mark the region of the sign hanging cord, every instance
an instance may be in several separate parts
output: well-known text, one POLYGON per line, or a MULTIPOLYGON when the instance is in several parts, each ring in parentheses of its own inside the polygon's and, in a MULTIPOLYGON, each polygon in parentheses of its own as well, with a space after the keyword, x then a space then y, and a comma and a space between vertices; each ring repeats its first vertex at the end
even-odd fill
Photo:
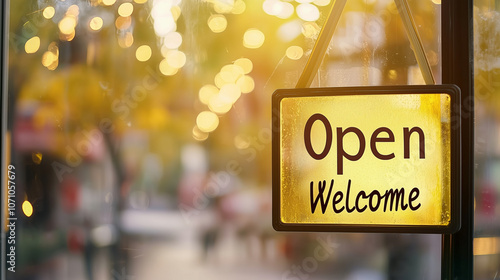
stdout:
MULTIPOLYGON (((306 88, 310 86, 324 57, 344 9, 347 0, 336 0, 332 6, 324 25, 313 48, 312 52, 300 77, 296 85, 296 88, 306 88)), ((401 17, 408 37, 423 77, 426 84, 435 84, 435 80, 427 57, 426 57, 422 42, 415 25, 407 0, 394 0, 396 4, 398 11, 401 17)))

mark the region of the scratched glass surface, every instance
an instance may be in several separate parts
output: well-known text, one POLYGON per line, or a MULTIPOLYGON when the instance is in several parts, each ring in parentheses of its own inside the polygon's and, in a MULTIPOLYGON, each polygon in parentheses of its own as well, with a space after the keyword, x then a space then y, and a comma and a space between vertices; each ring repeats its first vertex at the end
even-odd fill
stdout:
MULTIPOLYGON (((284 223, 380 224, 391 225, 448 225, 450 221, 450 98, 444 94, 415 95, 379 95, 285 98, 281 101, 281 123, 282 127, 281 142, 281 218, 284 223), (320 160, 313 159, 305 147, 305 126, 311 116, 318 113, 324 115, 331 126, 332 133, 331 148, 328 154, 320 160), (425 153, 421 159, 419 152, 421 148, 416 132, 405 138, 403 128, 411 129, 417 126, 423 130, 425 153), (311 207, 319 192, 318 183, 326 179, 326 188, 322 196, 326 202, 326 212, 321 207, 321 201, 315 205, 313 214, 311 207), (375 143, 375 149, 371 148, 373 131, 383 126, 391 130, 378 133, 374 137, 387 138, 390 132, 395 141, 375 143), (369 200, 366 196, 376 189, 382 196, 390 189, 399 190, 402 197, 396 198, 386 195, 385 199, 375 194, 369 200), (351 132, 339 137, 339 130, 344 131, 350 127, 358 128, 362 135, 357 135, 351 132), (374 151, 384 155, 395 155, 392 159, 384 160, 376 157, 374 151), (359 159, 349 161, 343 153, 350 155, 362 154, 359 159), (420 191, 418 197, 414 194, 410 205, 410 193, 415 187, 420 191), (337 197, 340 202, 333 206, 334 194, 338 191, 343 193, 337 197), (409 159, 404 155, 405 145, 409 145, 409 159), (313 202, 311 198, 311 183, 313 187, 313 202), (360 147, 360 142, 365 142, 364 149, 360 147), (364 192, 358 200, 358 194, 364 192), (359 207, 355 207, 358 201, 359 207)), ((321 121, 315 121, 309 135, 314 152, 319 154, 325 149, 327 129, 321 121)))

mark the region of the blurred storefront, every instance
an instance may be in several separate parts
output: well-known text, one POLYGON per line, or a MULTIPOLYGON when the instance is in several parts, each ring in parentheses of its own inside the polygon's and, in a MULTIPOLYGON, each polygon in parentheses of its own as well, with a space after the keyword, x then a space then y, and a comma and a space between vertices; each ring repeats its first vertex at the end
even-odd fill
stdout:
MULTIPOLYGON (((344 279, 439 279, 441 275, 441 235, 428 234, 294 233, 275 232, 271 224, 271 94, 278 88, 294 88, 334 1, 324 0, 15 0, 4 4, 6 30, 3 117, 5 117, 3 162, 15 169, 15 203, 12 216, 17 218, 15 234, 16 272, 8 272, 9 263, 3 262, 4 279, 344 279)), ((474 32, 475 132, 474 187, 475 200, 474 229, 474 279, 497 279, 500 262, 500 113, 500 1, 474 0, 474 32)), ((311 87, 326 87, 425 84, 394 0, 353 0, 347 2, 326 54, 311 87)), ((408 0, 436 83, 442 83, 443 62, 441 0, 408 0)), ((4 219, 10 216, 8 180, 3 183, 4 219)), ((9 248, 9 227, 4 227, 4 247, 9 248)))

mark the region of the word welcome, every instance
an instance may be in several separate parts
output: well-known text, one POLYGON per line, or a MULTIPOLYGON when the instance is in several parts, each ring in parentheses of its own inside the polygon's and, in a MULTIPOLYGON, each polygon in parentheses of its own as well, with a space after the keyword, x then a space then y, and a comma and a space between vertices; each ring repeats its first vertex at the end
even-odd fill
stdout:
MULTIPOLYGON (((348 213, 356 212, 361 213, 368 209, 372 212, 376 212, 381 206, 383 203, 383 212, 386 212, 389 204, 389 211, 398 211, 399 206, 402 211, 405 211, 408 207, 413 211, 415 211, 421 207, 421 203, 415 204, 420 192, 419 188, 414 188, 409 192, 408 199, 408 203, 405 203, 405 188, 395 189, 389 189, 382 195, 378 190, 374 190, 367 195, 365 191, 361 190, 357 194, 353 204, 350 205, 351 180, 349 179, 344 201, 344 193, 341 191, 336 191, 332 198, 332 208, 335 213, 340 213, 345 210, 348 213)), ((310 195, 311 213, 314 214, 318 204, 318 201, 321 205, 321 210, 323 214, 325 213, 333 190, 334 181, 332 178, 326 199, 324 195, 326 188, 326 181, 324 180, 318 182, 318 193, 314 199, 314 182, 311 180, 310 187, 310 195)))

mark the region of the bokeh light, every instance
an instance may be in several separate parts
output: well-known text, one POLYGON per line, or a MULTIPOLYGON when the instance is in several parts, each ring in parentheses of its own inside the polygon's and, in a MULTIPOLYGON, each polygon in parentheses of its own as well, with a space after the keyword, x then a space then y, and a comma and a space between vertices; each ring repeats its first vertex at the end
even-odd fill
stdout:
POLYGON ((304 51, 303 50, 300 46, 290 46, 286 51, 286 55, 289 59, 296 60, 300 59, 303 55, 304 51))
POLYGON ((285 2, 279 2, 282 3, 280 8, 276 15, 278 18, 285 19, 289 18, 293 15, 294 11, 294 7, 291 3, 285 2))
POLYGON ((302 20, 307 21, 315 21, 319 19, 320 13, 318 8, 312 4, 308 3, 304 3, 297 6, 296 10, 297 14, 302 20))
POLYGON ((233 10, 234 4, 234 0, 216 1, 218 0, 214 1, 213 2, 213 7, 215 12, 221 14, 225 13, 229 13, 233 10))
POLYGON ((257 29, 253 28, 247 30, 244 34, 243 40, 243 44, 245 47, 253 49, 260 48, 263 44, 265 40, 265 36, 263 32, 257 29))
POLYGON ((171 67, 176 68, 181 68, 185 65, 186 61, 186 55, 181 51, 176 50, 172 50, 167 53, 166 60, 171 67))
POLYGON ((318 6, 325 6, 329 5, 331 1, 329 0, 314 0, 313 3, 318 6))
POLYGON ((176 21, 177 21, 181 14, 181 12, 182 12, 180 7, 176 5, 172 6, 170 10, 171 12, 172 18, 176 21))
POLYGON ((102 0, 102 3, 107 6, 111 6, 111 5, 115 4, 116 0, 102 0))
POLYGON ((56 42, 53 42, 49 44, 48 51, 45 52, 42 56, 42 65, 48 69, 50 70, 54 70, 58 67, 59 59, 59 49, 56 42))
POLYGON ((196 126, 195 126, 192 131, 193 138, 198 141, 203 141, 207 139, 209 135, 208 133, 202 131, 196 126))
POLYGON ((132 33, 130 32, 126 32, 126 33, 120 36, 119 35, 118 42, 119 46, 123 48, 127 48, 131 47, 134 41, 134 38, 132 33))
POLYGON ((118 14, 123 17, 127 17, 131 15, 132 15, 134 8, 132 3, 128 2, 121 4, 118 9, 118 14))
POLYGON ((218 94, 219 90, 216 86, 211 84, 207 84, 207 85, 202 86, 199 91, 199 99, 203 104, 208 105, 211 98, 216 96, 218 94))
POLYGON ((255 83, 252 77, 248 76, 249 75, 244 75, 238 79, 236 84, 237 84, 241 91, 241 92, 245 94, 253 91, 255 87, 255 83))
POLYGON ((136 50, 136 56, 137 60, 143 62, 147 61, 151 58, 152 54, 152 50, 150 46, 146 45, 140 45, 136 50))
POLYGON ((234 63, 234 64, 239 66, 243 69, 243 73, 246 74, 250 73, 251 72, 253 68, 253 64, 251 60, 247 58, 238 58, 234 63))
POLYGON ((22 205, 22 210, 26 217, 30 217, 33 213, 33 208, 31 203, 27 200, 25 200, 22 205))
POLYGON ((211 31, 215 33, 220 33, 224 31, 227 27, 227 20, 225 16, 220 14, 216 14, 218 15, 214 15, 210 16, 207 22, 208 25, 211 31))
POLYGON ((119 16, 115 21, 115 25, 117 29, 124 30, 128 29, 131 25, 132 21, 132 18, 130 17, 123 17, 119 16))
POLYGON ((90 20, 89 25, 90 29, 96 31, 100 30, 103 26, 103 19, 101 17, 95 16, 97 17, 94 17, 90 20))
POLYGON ((242 0, 236 0, 234 4, 233 9, 231 11, 232 14, 242 14, 246 9, 246 5, 244 1, 242 0))
POLYGON ((77 23, 76 17, 72 16, 65 16, 58 24, 59 29, 61 33, 65 35, 69 35, 75 32, 75 30, 77 23))
POLYGON ((196 119, 196 122, 197 126, 200 130, 200 131, 208 133, 213 131, 218 127, 219 123, 219 118, 214 112, 208 111, 204 111, 200 113, 199 113, 196 119))
POLYGON ((214 82, 216 86, 220 89, 222 86, 226 84, 226 83, 222 77, 220 72, 216 74, 214 78, 214 82))
POLYGON ((46 6, 48 7, 44 8, 43 13, 42 13, 44 18, 49 19, 51 19, 55 14, 55 8, 51 6, 46 6))
POLYGON ((269 15, 273 15, 274 16, 278 14, 281 10, 283 2, 282 2, 279 0, 265 0, 263 3, 263 11, 269 15))
POLYGON ((154 21, 153 28, 154 26, 155 33, 159 36, 164 36, 176 30, 177 26, 175 20, 170 16, 167 17, 157 17, 154 21))
POLYGON ((40 38, 37 36, 35 36, 26 41, 25 46, 25 52, 29 54, 31 54, 37 52, 40 46, 40 38))
POLYGON ((304 37, 312 39, 317 37, 320 32, 321 28, 317 23, 313 22, 305 22, 302 26, 302 33, 304 36, 304 37))
POLYGON ((220 72, 220 76, 225 83, 235 83, 239 77, 240 78, 244 73, 242 67, 232 64, 227 65, 223 66, 220 72))
POLYGON ((235 84, 225 84, 220 90, 219 94, 221 98, 227 102, 228 103, 234 103, 239 99, 241 95, 241 91, 239 87, 235 84))
POLYGON ((75 5, 71 5, 68 9, 66 13, 67 16, 74 16, 76 19, 78 16, 80 11, 79 11, 80 9, 78 5, 74 4, 75 5))
POLYGON ((164 36, 164 40, 163 45, 164 46, 168 49, 176 49, 180 47, 182 43, 183 39, 181 34, 177 32, 170 32, 164 36))
POLYGON ((159 69, 162 74, 166 76, 171 76, 175 75, 178 71, 178 68, 173 67, 168 63, 167 59, 163 59, 160 63, 159 65, 159 69))
POLYGON ((300 20, 295 20, 288 22, 280 26, 277 32, 278 37, 283 41, 285 42, 289 42, 297 38, 302 32, 302 24, 300 20))
POLYGON ((219 94, 218 94, 209 99, 209 103, 208 105, 210 110, 215 113, 221 115, 227 113, 232 108, 233 104, 228 100, 224 98, 219 94))

